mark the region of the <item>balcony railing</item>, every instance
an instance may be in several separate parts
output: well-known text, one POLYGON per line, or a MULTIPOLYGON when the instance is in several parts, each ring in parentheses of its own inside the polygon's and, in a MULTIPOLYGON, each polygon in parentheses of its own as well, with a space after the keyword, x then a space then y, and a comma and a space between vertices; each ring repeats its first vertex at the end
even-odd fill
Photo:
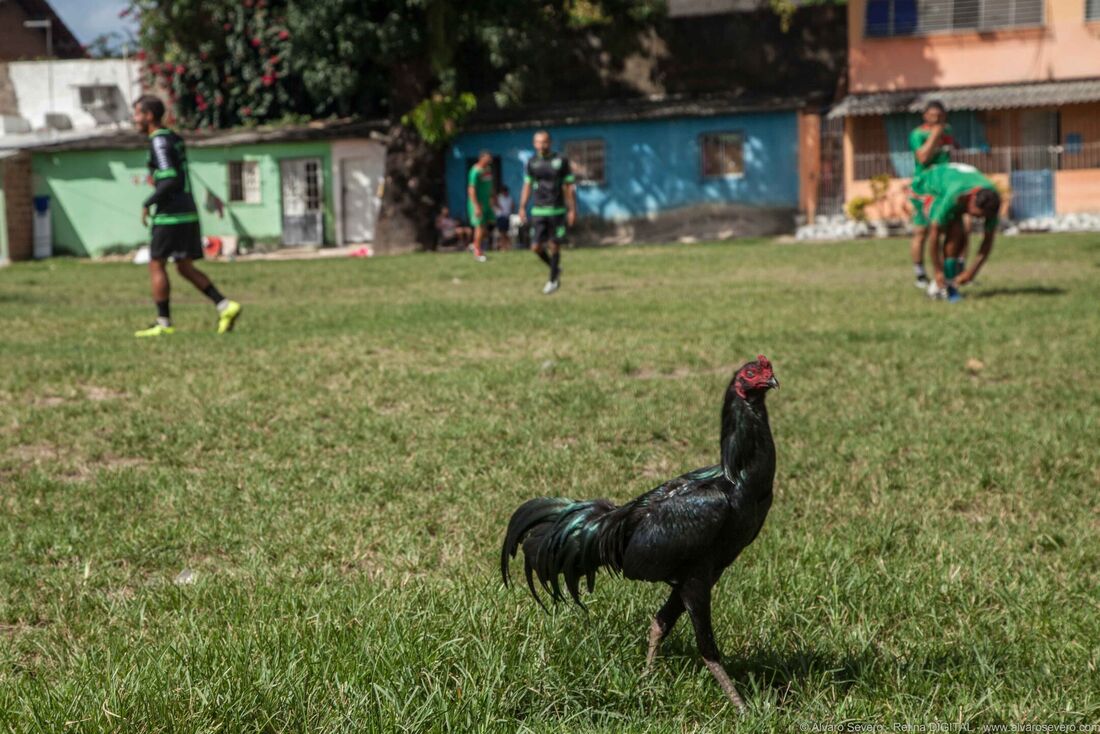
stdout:
POLYGON ((868 38, 928 35, 965 32, 985 32, 994 30, 1043 26, 1045 6, 1043 0, 867 0, 865 34, 868 38))
MULTIPOLYGON (((1028 146, 957 150, 952 153, 952 161, 971 164, 986 174, 1010 174, 1016 171, 1052 171, 1100 168, 1100 142, 1095 143, 1049 146, 1028 146)), ((895 152, 857 153, 854 157, 854 179, 859 180, 870 179, 884 174, 894 178, 903 177, 898 172, 898 168, 911 168, 912 152, 895 152)))
MULTIPOLYGON (((1009 197, 1011 218, 1019 221, 1053 216, 1056 210, 1056 172, 1093 169, 1100 171, 1100 142, 1095 143, 1048 146, 1029 146, 958 150, 952 153, 952 161, 972 165, 987 175, 998 177, 998 183, 1009 197)), ((888 153, 879 152, 854 155, 854 180, 865 181, 882 176, 899 179, 908 177, 898 175, 898 169, 911 170, 912 154, 908 152, 888 153)), ((845 190, 843 198, 835 191, 822 190, 819 196, 823 203, 850 199, 856 194, 845 190)), ((823 213, 836 214, 837 203, 827 207, 822 207, 823 213)), ((902 191, 895 185, 890 188, 896 193, 902 191)), ((1100 214, 1100 201, 1096 201, 1096 211, 1100 214)), ((1080 202, 1076 202, 1076 210, 1080 211, 1080 202)))

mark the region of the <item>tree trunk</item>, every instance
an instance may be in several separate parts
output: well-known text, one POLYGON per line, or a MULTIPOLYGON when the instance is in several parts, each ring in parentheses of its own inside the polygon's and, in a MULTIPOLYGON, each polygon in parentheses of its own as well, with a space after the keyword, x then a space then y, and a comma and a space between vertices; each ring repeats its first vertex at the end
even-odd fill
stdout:
POLYGON ((376 239, 378 252, 397 252, 418 249, 434 249, 436 244, 435 217, 443 201, 444 156, 442 150, 434 148, 423 141, 415 130, 396 123, 390 129, 390 140, 386 157, 386 175, 376 239))
POLYGON ((428 145, 415 130, 400 123, 400 117, 429 95, 432 78, 431 67, 426 58, 397 64, 392 70, 393 88, 391 106, 394 121, 389 131, 390 140, 387 151, 385 183, 375 241, 378 252, 397 252, 418 249, 434 249, 437 241, 434 220, 443 201, 444 191, 444 151, 428 145))

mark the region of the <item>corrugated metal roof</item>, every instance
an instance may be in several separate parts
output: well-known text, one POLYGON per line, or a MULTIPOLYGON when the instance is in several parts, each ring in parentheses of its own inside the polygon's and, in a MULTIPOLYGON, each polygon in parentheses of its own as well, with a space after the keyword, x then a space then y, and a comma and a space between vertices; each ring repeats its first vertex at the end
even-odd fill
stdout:
MULTIPOLYGON (((193 147, 216 147, 249 144, 329 139, 344 137, 354 138, 367 137, 383 140, 387 124, 385 120, 357 120, 343 119, 316 121, 304 124, 206 131, 180 131, 187 143, 193 147)), ((112 130, 77 131, 61 134, 34 133, 21 136, 0 136, 0 149, 21 149, 47 153, 79 150, 140 149, 148 145, 147 138, 131 130, 112 130)))
POLYGON ((793 110, 819 106, 821 102, 819 95, 763 96, 735 93, 718 95, 691 95, 642 98, 594 100, 551 105, 543 105, 482 112, 474 116, 465 131, 475 131, 532 127, 665 119, 677 117, 702 117, 755 112, 793 110))
POLYGON ((1053 106, 1067 104, 1100 101, 1100 79, 1077 80, 976 87, 874 93, 848 96, 828 113, 830 117, 880 115, 901 112, 921 112, 929 101, 936 100, 942 102, 948 110, 977 110, 1053 106))

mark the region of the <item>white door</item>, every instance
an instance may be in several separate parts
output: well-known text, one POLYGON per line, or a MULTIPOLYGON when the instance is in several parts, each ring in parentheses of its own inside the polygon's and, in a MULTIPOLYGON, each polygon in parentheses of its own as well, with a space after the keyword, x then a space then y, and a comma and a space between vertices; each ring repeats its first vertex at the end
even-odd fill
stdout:
POLYGON ((343 240, 345 244, 370 242, 374 240, 375 227, 381 203, 378 194, 384 171, 384 150, 380 149, 377 155, 343 159, 341 163, 343 222, 343 240))
POLYGON ((323 207, 321 158, 305 158, 281 160, 281 178, 283 221, 282 243, 288 246, 321 245, 323 241, 323 207))

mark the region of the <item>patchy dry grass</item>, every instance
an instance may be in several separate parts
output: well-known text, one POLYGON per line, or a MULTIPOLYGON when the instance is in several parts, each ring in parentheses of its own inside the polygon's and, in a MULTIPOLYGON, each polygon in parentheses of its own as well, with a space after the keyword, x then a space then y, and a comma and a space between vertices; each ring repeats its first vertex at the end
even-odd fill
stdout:
POLYGON ((663 599, 659 588, 603 577, 585 615, 565 608, 543 615, 520 589, 501 589, 496 568, 503 525, 518 502, 538 494, 629 498, 667 477, 716 459, 718 398, 732 367, 762 351, 772 359, 784 388, 770 400, 780 459, 775 507, 760 538, 727 575, 716 595, 716 624, 728 667, 752 708, 738 731, 791 731, 802 723, 1093 722, 1100 720, 1100 506, 1099 247, 1091 237, 1005 239, 971 298, 956 307, 928 303, 909 283, 903 243, 642 247, 566 253, 564 289, 551 299, 538 296, 544 269, 528 254, 501 255, 482 267, 461 256, 414 256, 369 260, 216 264, 208 269, 247 309, 238 333, 218 339, 209 304, 177 284, 175 339, 139 344, 129 334, 149 319, 144 270, 123 264, 43 263, 0 270, 0 729, 14 731, 726 731, 736 718, 699 662, 688 628, 675 632, 653 676, 640 677, 648 618, 663 599))

